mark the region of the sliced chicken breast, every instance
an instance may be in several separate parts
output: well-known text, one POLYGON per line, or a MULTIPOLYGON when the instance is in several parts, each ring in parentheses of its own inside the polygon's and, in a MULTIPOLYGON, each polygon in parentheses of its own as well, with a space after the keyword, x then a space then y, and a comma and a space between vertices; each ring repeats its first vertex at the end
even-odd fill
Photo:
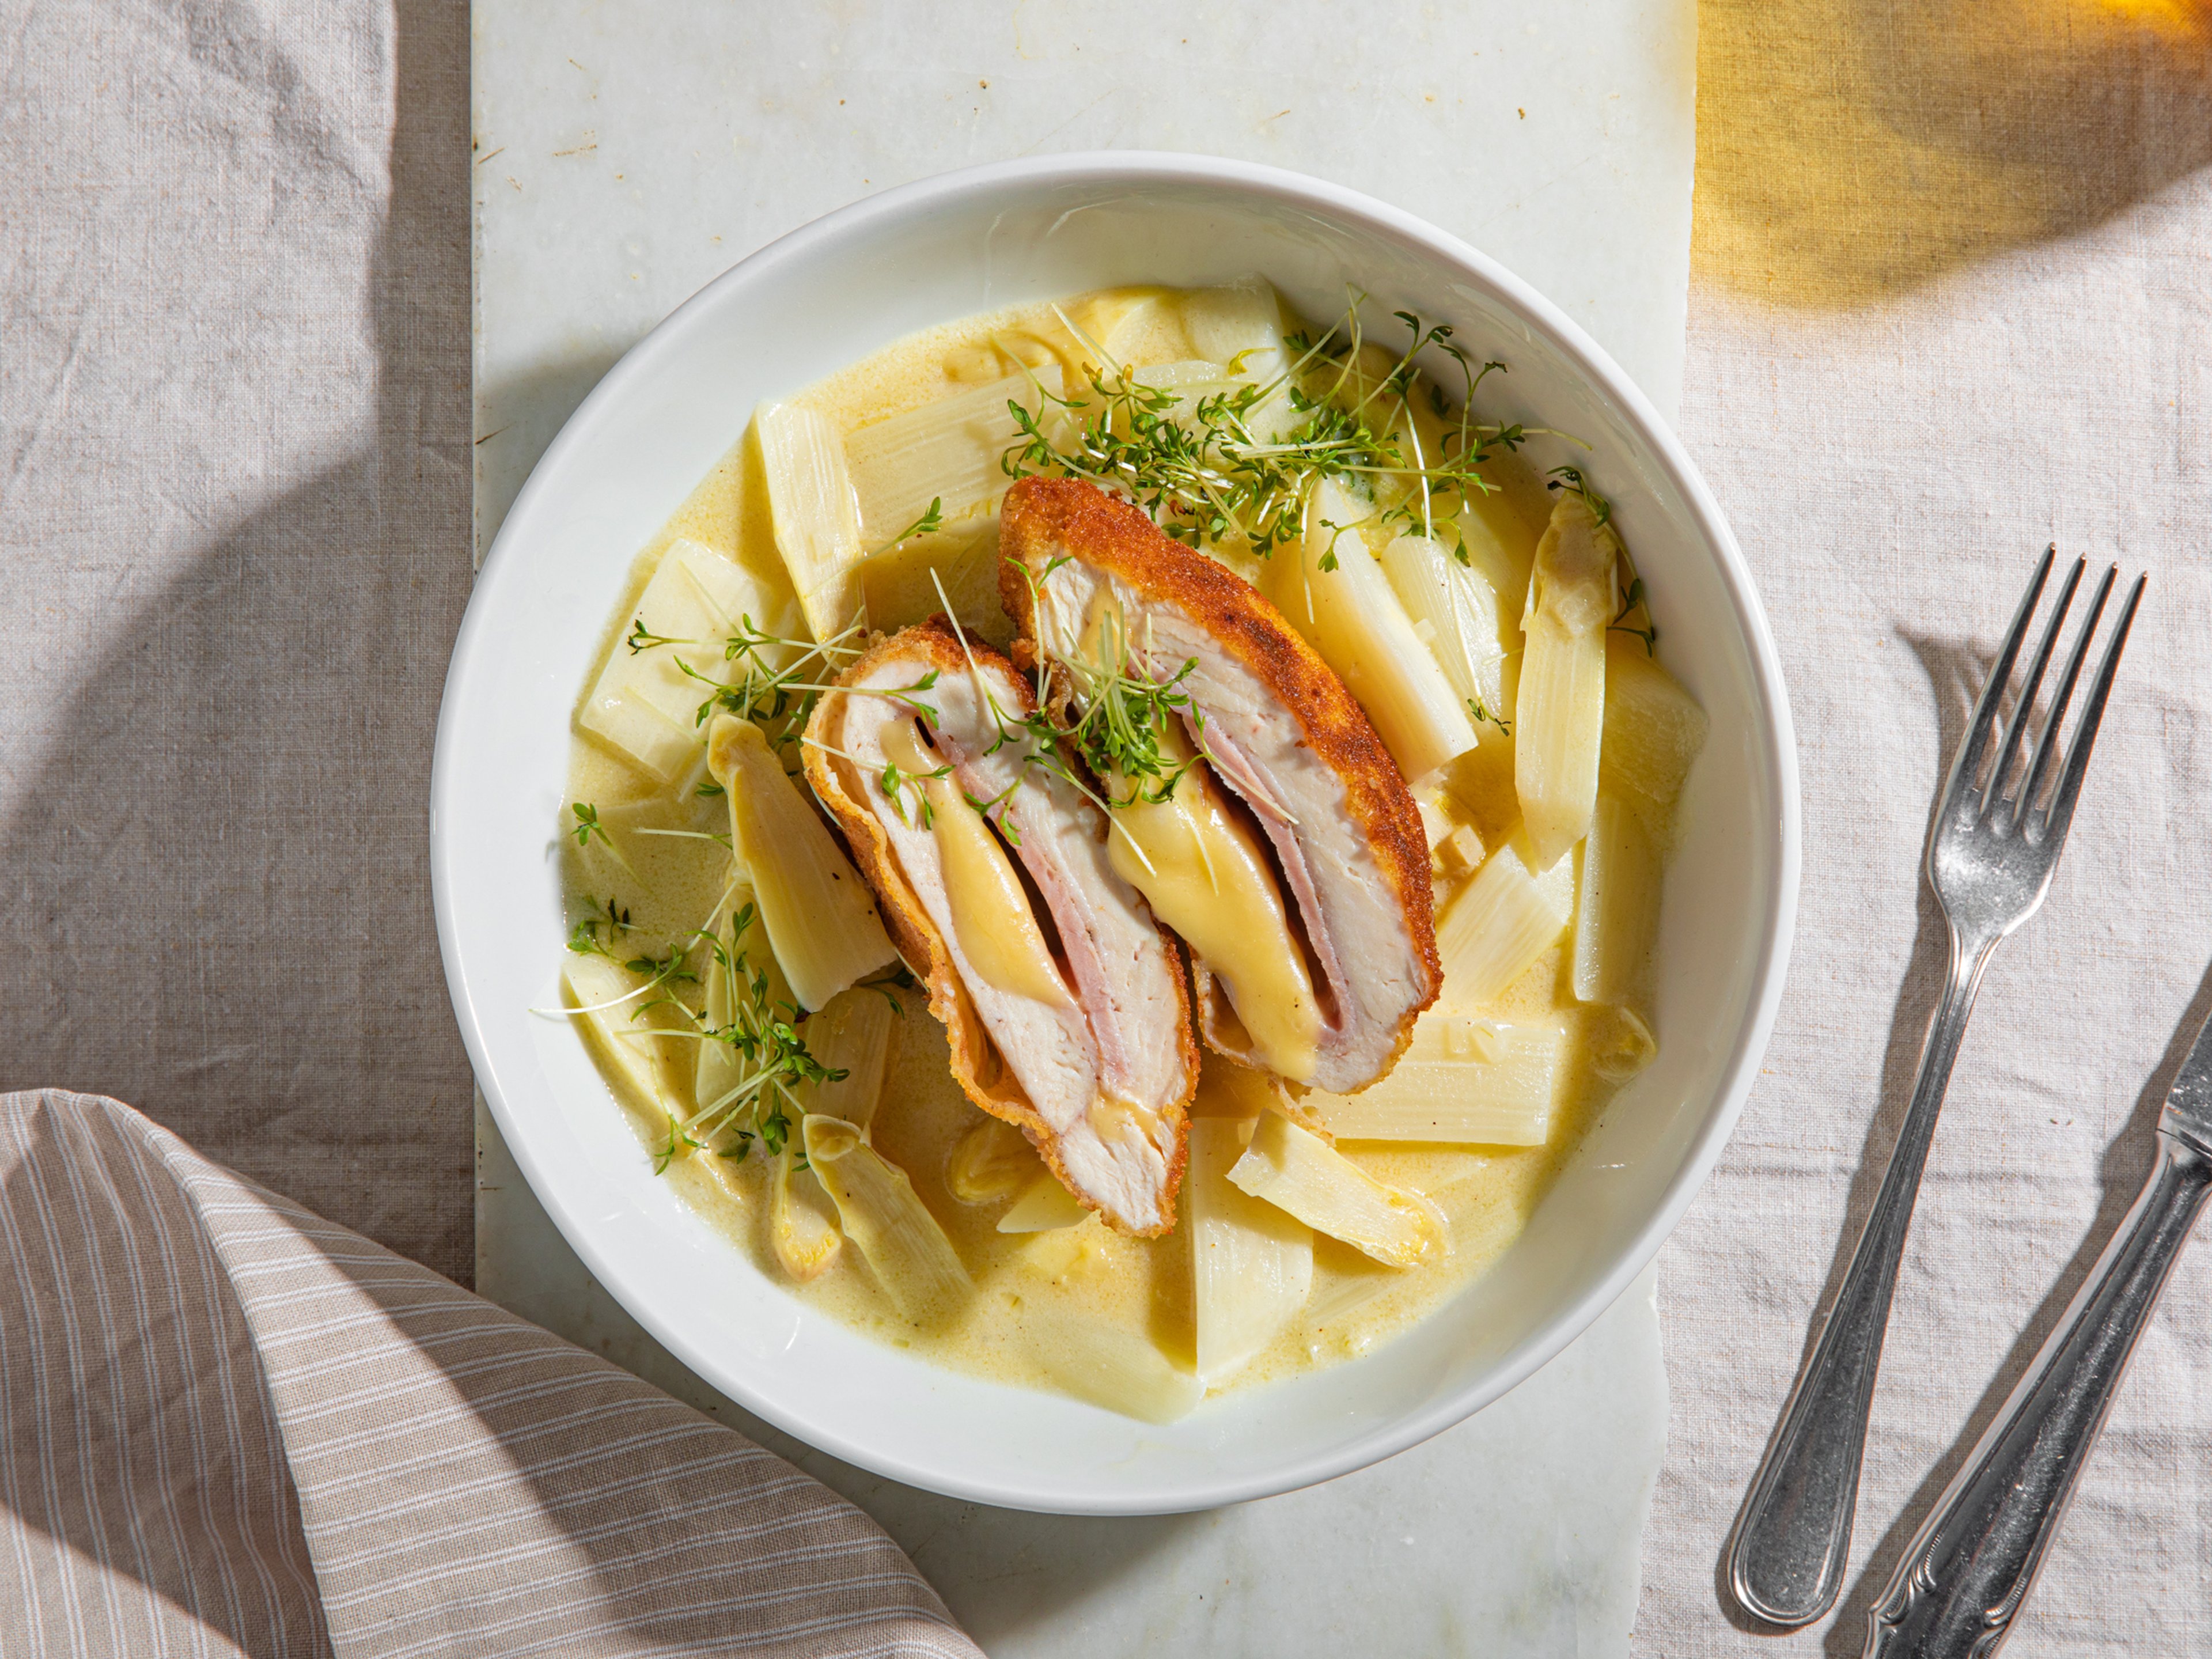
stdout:
MULTIPOLYGON (((1308 957, 1321 1016, 1309 1072, 1291 1080, 1338 1093, 1353 1093, 1387 1074, 1441 987, 1427 844, 1410 791, 1368 719, 1339 678, 1257 591, 1223 567, 1160 532, 1139 510, 1082 482, 1029 477, 1010 489, 1001 510, 1001 597, 1026 646, 1067 671, 1060 684, 1072 689, 1097 678, 1099 639, 1124 641, 1129 672, 1188 694, 1189 742, 1209 758, 1212 775, 1248 808, 1279 869, 1308 957)), ((1193 945, 1201 1025, 1210 1044, 1233 1058, 1274 1070, 1251 1032, 1261 1011, 1234 1006, 1239 965, 1193 945)))
POLYGON ((1024 725, 1036 708, 1030 689, 1002 654, 939 617, 877 644, 821 699, 806 727, 804 765, 817 794, 838 822, 908 964, 926 981, 933 1011, 948 1029, 955 1077, 978 1107, 1021 1127, 1069 1191, 1122 1231, 1155 1237, 1171 1229, 1185 1152, 1185 1112, 1196 1085, 1198 1060, 1180 949, 1107 856, 1108 820, 1073 782, 1059 748, 1024 725), (1041 916, 1021 882, 1024 876, 1042 902, 1041 916))

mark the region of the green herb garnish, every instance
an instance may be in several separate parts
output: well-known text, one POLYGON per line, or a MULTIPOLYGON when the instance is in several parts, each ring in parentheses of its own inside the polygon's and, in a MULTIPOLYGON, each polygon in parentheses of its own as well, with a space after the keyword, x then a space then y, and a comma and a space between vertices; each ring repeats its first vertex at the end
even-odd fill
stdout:
POLYGON ((890 550, 910 538, 937 533, 943 528, 942 496, 933 497, 927 510, 904 530, 873 550, 877 554, 890 550))
POLYGON ((841 1081, 848 1073, 823 1066, 809 1051, 799 1027, 805 1016, 795 1003, 775 997, 766 969, 750 961, 744 940, 757 918, 750 902, 732 915, 728 943, 705 929, 696 937, 708 945, 716 968, 726 975, 734 1008, 727 1024, 715 1025, 702 1014, 670 1000, 692 1023, 693 1029, 672 1034, 724 1044, 738 1058, 740 1079, 723 1095, 672 1124, 666 1144, 656 1151, 657 1174, 684 1147, 714 1150, 720 1156, 742 1161, 757 1139, 772 1156, 788 1144, 795 1122, 805 1112, 793 1091, 801 1085, 841 1081))
MULTIPOLYGON (((1204 395, 1189 403, 1173 391, 1148 386, 1097 349, 1104 366, 1088 370, 1089 395, 1056 398, 1038 386, 1039 397, 1066 412, 1054 420, 1008 401, 1018 436, 1000 463, 1010 477, 1039 474, 1083 478, 1128 496, 1148 513, 1164 532, 1194 547, 1237 544, 1260 558, 1301 535, 1304 501, 1315 482, 1334 477, 1372 495, 1379 483, 1394 483, 1408 496, 1382 516, 1419 520, 1432 532, 1437 497, 1450 497, 1447 508, 1497 489, 1477 469, 1498 450, 1516 450, 1528 434, 1519 425, 1483 426, 1473 421, 1468 407, 1481 380, 1504 365, 1488 362, 1478 370, 1443 325, 1425 327, 1410 313, 1395 313, 1412 332, 1409 343, 1388 371, 1369 386, 1356 369, 1362 342, 1357 297, 1341 325, 1318 342, 1288 337, 1299 358, 1274 378, 1204 395), (1466 393, 1460 423, 1443 434, 1440 455, 1425 457, 1408 412, 1417 380, 1416 353, 1433 343, 1460 364, 1466 393)), ((1428 402, 1441 416, 1443 395, 1431 386, 1428 402)))
POLYGON ((599 819, 598 810, 593 804, 584 802, 573 802, 571 810, 576 822, 570 832, 580 848, 586 848, 595 836, 613 851, 613 842, 599 819))

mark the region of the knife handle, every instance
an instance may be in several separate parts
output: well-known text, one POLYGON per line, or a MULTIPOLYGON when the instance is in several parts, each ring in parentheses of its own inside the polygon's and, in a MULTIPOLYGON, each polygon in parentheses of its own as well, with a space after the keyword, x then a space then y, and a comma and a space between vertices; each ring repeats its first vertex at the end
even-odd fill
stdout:
POLYGON ((2004 1639, 2043 1560, 2117 1392, 2123 1372, 2212 1184, 2212 1159, 2203 1147, 2161 1127, 2157 1163, 2144 1187, 2055 1330, 1910 1544, 1869 1622, 1866 1659, 1985 1659, 2004 1639))

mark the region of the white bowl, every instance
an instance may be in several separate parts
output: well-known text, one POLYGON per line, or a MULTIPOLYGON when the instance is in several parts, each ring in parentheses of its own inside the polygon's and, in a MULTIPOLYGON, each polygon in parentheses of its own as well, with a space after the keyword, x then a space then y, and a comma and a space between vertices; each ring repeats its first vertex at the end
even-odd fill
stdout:
POLYGON ((540 1200, 600 1283, 697 1374, 765 1419, 838 1457, 919 1487, 994 1504, 1066 1513, 1141 1514, 1202 1509, 1291 1490, 1386 1458, 1461 1420, 1526 1379, 1591 1322, 1651 1259, 1713 1165, 1738 1115, 1767 1039, 1784 975, 1798 878, 1798 786, 1785 690, 1763 613, 1731 533, 1681 447, 1618 368, 1553 306, 1480 253, 1407 214, 1351 191, 1267 167, 1190 156, 1112 152, 982 167, 887 191, 793 232, 719 277, 630 350, 570 418, 513 507, 480 576, 453 654, 438 733, 430 826, 442 955, 463 1034, 498 1125, 540 1200), (1376 318, 1401 307, 1455 325, 1463 346, 1510 365, 1486 386, 1485 412, 1577 434, 1592 452, 1536 451, 1539 465, 1582 459, 1611 499, 1650 588, 1668 659, 1711 716, 1711 738, 1686 793, 1684 843, 1668 878, 1660 950, 1659 1059, 1608 1108, 1504 1261, 1414 1329, 1360 1360, 1211 1402, 1172 1427, 1148 1426, 1065 1398, 997 1386, 935 1368, 824 1318, 762 1276, 659 1182, 572 1028, 526 1011, 553 1003, 565 935, 553 847, 576 696, 636 551, 742 431, 757 399, 787 394, 913 331, 994 307, 1120 283, 1222 282, 1262 271, 1314 319, 1336 315, 1349 282, 1372 295, 1376 318))

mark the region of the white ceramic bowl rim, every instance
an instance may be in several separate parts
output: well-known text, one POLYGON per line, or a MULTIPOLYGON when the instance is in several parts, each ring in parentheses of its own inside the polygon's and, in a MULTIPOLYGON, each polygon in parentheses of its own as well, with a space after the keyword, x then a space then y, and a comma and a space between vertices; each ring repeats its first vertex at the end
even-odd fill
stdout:
POLYGON ((431 792, 431 870, 441 945, 459 1024, 485 1097, 518 1164, 564 1237, 594 1274, 672 1352, 765 1419, 835 1455, 890 1478, 975 1501, 1033 1509, 1101 1513, 1149 1513, 1212 1507, 1290 1491, 1346 1473, 1415 1445, 1500 1397, 1552 1359, 1613 1302, 1655 1255, 1715 1165, 1739 1116, 1775 1020, 1792 939, 1801 860, 1797 765, 1786 691, 1769 628, 1741 553, 1716 502, 1678 441, 1632 381, 1562 311, 1488 257, 1413 216, 1358 192, 1299 174, 1243 162, 1169 153, 1117 151, 1074 154, 974 167, 881 192, 788 233, 715 278, 630 349, 600 380, 539 461, 490 551, 456 642, 439 728, 431 792), (538 1168, 527 1124, 493 1065, 484 1018, 464 976, 455 891, 458 689, 497 622, 482 600, 489 579, 519 556, 511 545, 549 478, 562 471, 593 412, 655 371, 665 354, 683 350, 680 322, 727 289, 842 244, 862 246, 871 230, 975 198, 1040 181, 1097 186, 1209 185, 1319 215, 1465 270, 1544 335, 1635 427, 1711 550, 1746 645, 1762 720, 1757 738, 1778 805, 1765 890, 1753 896, 1764 919, 1748 972, 1750 996, 1722 1066, 1717 1097, 1648 1218, 1607 1271, 1562 1304, 1479 1383, 1442 1396, 1350 1448, 1212 1485, 1178 1484, 1099 1501, 1061 1491, 974 1483, 939 1467, 917 1465, 882 1447, 828 1433, 784 1401, 726 1379, 682 1327, 635 1298, 598 1242, 593 1218, 559 1202, 538 1168))

